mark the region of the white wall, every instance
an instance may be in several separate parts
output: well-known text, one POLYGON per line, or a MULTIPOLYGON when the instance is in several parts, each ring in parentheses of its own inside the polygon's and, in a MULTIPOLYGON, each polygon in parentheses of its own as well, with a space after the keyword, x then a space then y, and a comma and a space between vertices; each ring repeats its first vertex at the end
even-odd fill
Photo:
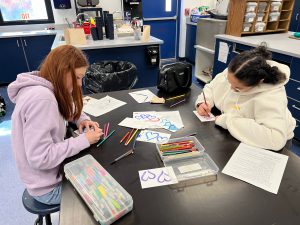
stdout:
POLYGON ((181 5, 180 14, 181 17, 180 22, 180 27, 179 46, 179 57, 185 57, 186 36, 186 18, 184 14, 184 9, 186 8, 190 8, 190 9, 201 6, 209 6, 210 9, 214 9, 216 4, 216 0, 180 0, 182 1, 181 5))
MULTIPOLYGON (((64 18, 67 18, 69 21, 71 23, 76 20, 76 13, 74 0, 71 0, 71 9, 55 9, 54 6, 53 0, 51 0, 52 6, 55 22, 55 24, 66 24, 66 22, 64 18)), ((100 0, 99 6, 104 10, 109 12, 112 13, 115 11, 121 11, 122 8, 121 3, 122 0, 100 0)), ((121 17, 121 15, 119 14, 115 14, 114 17, 121 17)))

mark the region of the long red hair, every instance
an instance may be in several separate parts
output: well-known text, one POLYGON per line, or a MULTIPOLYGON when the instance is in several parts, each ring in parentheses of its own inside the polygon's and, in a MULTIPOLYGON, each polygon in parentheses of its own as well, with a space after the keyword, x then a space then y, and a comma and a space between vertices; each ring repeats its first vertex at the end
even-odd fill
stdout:
POLYGON ((83 105, 81 88, 77 85, 77 81, 75 73, 75 69, 88 66, 88 62, 86 57, 82 51, 75 47, 71 45, 63 45, 56 48, 51 51, 44 60, 40 67, 40 76, 46 79, 51 82, 54 88, 54 93, 58 103, 59 110, 64 119, 69 120, 76 120, 80 117, 83 105), (69 92, 66 87, 67 74, 71 72, 73 87, 72 96, 69 92))

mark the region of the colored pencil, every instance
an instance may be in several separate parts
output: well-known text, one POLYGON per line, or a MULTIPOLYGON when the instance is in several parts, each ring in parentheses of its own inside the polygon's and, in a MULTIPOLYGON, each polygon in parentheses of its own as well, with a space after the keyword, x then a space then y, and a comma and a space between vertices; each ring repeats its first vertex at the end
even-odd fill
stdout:
POLYGON ((185 141, 171 142, 165 143, 160 145, 161 147, 173 145, 178 144, 186 144, 193 143, 193 141, 191 140, 187 140, 185 141))
POLYGON ((129 134, 131 132, 128 131, 120 141, 121 144, 129 134))
POLYGON ((105 140, 106 136, 106 124, 104 124, 103 129, 103 137, 105 140))
POLYGON ((97 147, 98 147, 110 137, 115 131, 114 129, 109 135, 98 144, 97 143, 97 147))
POLYGON ((110 125, 108 121, 106 128, 106 138, 108 134, 109 125, 110 125))
POLYGON ((184 100, 181 100, 171 105, 170 108, 175 106, 183 102, 185 102, 186 99, 182 99, 184 100))
POLYGON ((167 101, 170 100, 176 99, 182 97, 186 96, 184 95, 186 94, 181 94, 183 95, 180 95, 172 97, 166 99, 167 101))
POLYGON ((138 129, 137 128, 130 138, 125 144, 125 146, 127 146, 135 135, 137 133, 138 129))
POLYGON ((132 149, 128 151, 115 159, 110 163, 111 165, 124 158, 127 156, 129 156, 129 155, 134 153, 134 150, 132 149))
POLYGON ((125 145, 131 137, 132 134, 135 129, 133 128, 132 128, 128 136, 127 137, 126 142, 125 140, 125 145))

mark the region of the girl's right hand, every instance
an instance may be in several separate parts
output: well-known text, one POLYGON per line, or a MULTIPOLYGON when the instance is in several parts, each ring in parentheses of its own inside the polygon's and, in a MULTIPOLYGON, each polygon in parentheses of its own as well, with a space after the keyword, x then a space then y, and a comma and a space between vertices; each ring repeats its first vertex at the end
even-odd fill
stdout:
POLYGON ((88 140, 91 145, 98 142, 103 134, 102 129, 94 129, 96 130, 89 129, 91 130, 87 130, 86 135, 86 136, 88 140))
POLYGON ((211 108, 208 103, 203 103, 205 102, 201 103, 197 109, 198 114, 202 116, 209 116, 210 111, 211 113, 211 108))

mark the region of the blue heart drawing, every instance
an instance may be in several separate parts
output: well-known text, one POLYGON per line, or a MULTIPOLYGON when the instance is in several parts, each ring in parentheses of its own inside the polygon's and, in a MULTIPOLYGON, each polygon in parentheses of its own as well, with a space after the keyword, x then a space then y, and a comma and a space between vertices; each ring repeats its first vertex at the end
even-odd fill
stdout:
POLYGON ((150 171, 146 170, 148 171, 144 171, 141 177, 141 180, 146 181, 150 179, 155 179, 156 175, 150 171))
POLYGON ((148 131, 150 132, 146 132, 145 135, 147 140, 149 141, 155 139, 159 142, 164 140, 168 140, 168 138, 166 137, 159 136, 159 133, 148 131))
POLYGON ((167 182, 171 181, 171 177, 168 175, 170 174, 168 174, 163 171, 162 170, 159 176, 158 175, 157 181, 160 183, 167 182))

